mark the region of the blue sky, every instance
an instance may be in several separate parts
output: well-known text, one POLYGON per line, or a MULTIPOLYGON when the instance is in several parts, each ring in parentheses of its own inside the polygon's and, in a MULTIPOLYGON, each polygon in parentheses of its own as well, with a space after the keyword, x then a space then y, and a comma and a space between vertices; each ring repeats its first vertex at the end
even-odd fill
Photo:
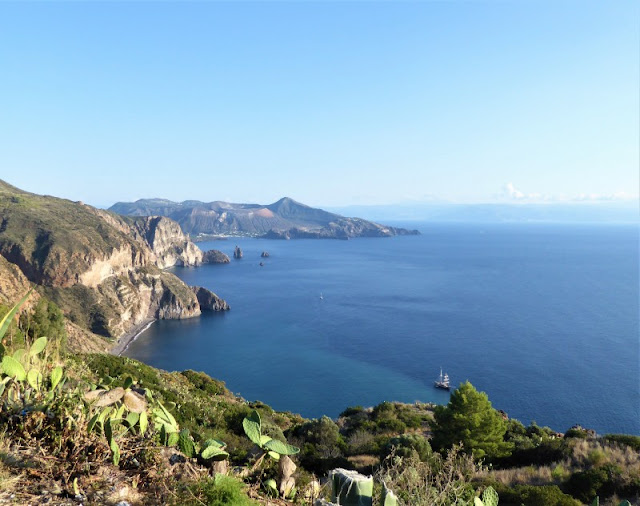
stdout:
POLYGON ((270 203, 285 195, 313 205, 384 204, 435 199, 464 202, 562 200, 637 197, 639 182, 639 87, 640 7, 637 1, 510 1, 370 2, 0 2, 0 177, 24 189, 102 205, 148 197, 270 203))

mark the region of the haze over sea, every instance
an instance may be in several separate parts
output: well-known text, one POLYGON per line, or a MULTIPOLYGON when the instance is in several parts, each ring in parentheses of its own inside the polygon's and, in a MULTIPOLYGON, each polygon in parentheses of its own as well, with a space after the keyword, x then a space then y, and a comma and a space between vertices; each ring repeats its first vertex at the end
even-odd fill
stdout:
POLYGON ((262 400, 278 410, 289 410, 309 417, 336 416, 348 406, 371 406, 385 400, 447 402, 450 394, 432 387, 441 365, 456 385, 467 379, 478 389, 487 392, 494 406, 526 424, 533 420, 562 432, 577 423, 602 433, 613 432, 640 434, 640 367, 638 329, 638 225, 460 224, 412 223, 423 235, 380 239, 275 241, 242 238, 200 243, 202 250, 217 248, 230 255, 237 243, 244 251, 244 258, 227 265, 208 265, 197 268, 174 268, 174 272, 189 285, 207 286, 229 302, 232 310, 183 321, 157 321, 131 344, 125 354, 166 370, 198 369, 224 381, 231 390, 250 400, 262 400), (259 258, 264 249, 272 255, 266 259, 259 258))

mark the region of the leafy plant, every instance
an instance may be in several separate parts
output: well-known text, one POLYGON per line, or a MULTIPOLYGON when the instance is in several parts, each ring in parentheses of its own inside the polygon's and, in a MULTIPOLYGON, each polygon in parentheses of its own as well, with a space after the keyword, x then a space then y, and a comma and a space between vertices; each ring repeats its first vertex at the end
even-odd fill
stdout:
POLYGON ((292 445, 272 438, 266 435, 262 434, 262 425, 259 413, 254 409, 243 421, 243 428, 248 438, 264 452, 262 456, 267 455, 275 460, 279 460, 281 455, 293 455, 299 453, 300 449, 292 445))
POLYGON ((125 381, 125 388, 119 387, 108 390, 100 388, 89 391, 84 396, 84 400, 90 403, 92 408, 99 408, 89 421, 88 426, 88 432, 99 431, 104 435, 111 450, 114 465, 118 465, 120 460, 120 448, 116 440, 137 427, 139 435, 144 435, 148 427, 147 401, 145 395, 133 389, 133 381, 129 376, 125 381))

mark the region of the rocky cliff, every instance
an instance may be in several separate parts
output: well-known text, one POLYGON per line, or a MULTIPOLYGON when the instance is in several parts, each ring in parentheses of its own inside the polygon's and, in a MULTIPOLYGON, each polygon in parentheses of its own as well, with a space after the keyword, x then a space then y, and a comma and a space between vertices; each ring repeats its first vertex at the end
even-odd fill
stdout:
MULTIPOLYGON (((30 282, 41 286, 41 292, 60 306, 68 318, 80 328, 103 336, 118 337, 150 318, 189 318, 200 314, 200 306, 196 294, 174 275, 161 269, 174 265, 198 265, 202 259, 201 251, 183 235, 178 224, 167 218, 126 218, 79 203, 53 197, 30 194, 0 181, 0 254, 3 259, 4 284, 0 284, 3 293, 9 294, 8 282, 17 268, 30 282)), ((16 292, 23 289, 19 282, 10 282, 16 292)))
POLYGON ((190 287, 196 295, 201 310, 216 311, 225 311, 230 309, 229 304, 225 300, 220 298, 216 294, 205 288, 197 286, 190 287))
POLYGON ((397 235, 413 235, 419 232, 399 228, 389 227, 357 218, 349 218, 305 205, 288 198, 284 198, 270 205, 248 204, 237 204, 217 201, 208 203, 196 201, 186 201, 179 203, 161 199, 145 199, 130 203, 119 202, 109 209, 123 215, 136 216, 159 215, 170 217, 180 224, 181 228, 187 233, 197 236, 225 235, 264 236, 296 238, 340 238, 363 237, 383 237, 397 235))
POLYGON ((184 235, 178 223, 168 218, 160 216, 152 216, 150 217, 138 217, 133 220, 131 228, 138 233, 140 238, 148 244, 155 256, 155 263, 160 269, 177 265, 184 266, 196 266, 202 263, 203 255, 202 251, 184 235))

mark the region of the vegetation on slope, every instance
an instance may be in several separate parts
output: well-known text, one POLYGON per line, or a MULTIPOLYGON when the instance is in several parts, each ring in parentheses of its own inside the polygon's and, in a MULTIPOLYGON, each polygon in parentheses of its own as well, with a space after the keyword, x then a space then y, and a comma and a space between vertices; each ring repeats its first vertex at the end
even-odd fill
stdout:
POLYGON ((582 429, 572 429, 563 438, 550 429, 504 419, 471 384, 462 384, 446 407, 385 402, 372 408, 348 407, 336 421, 326 417, 310 420, 288 413, 278 413, 260 402, 250 403, 232 394, 222 382, 196 371, 164 372, 127 358, 100 354, 66 354, 59 310, 44 299, 0 328, 2 364, 0 374, 0 500, 23 504, 46 501, 50 504, 68 504, 77 500, 87 504, 115 504, 126 499, 130 504, 285 504, 285 499, 274 484, 279 480, 279 464, 269 456, 268 440, 282 450, 285 441, 301 450, 291 457, 296 464, 295 489, 286 492, 286 503, 310 504, 320 480, 336 465, 373 474, 395 492, 401 505, 471 504, 489 485, 498 491, 501 505, 552 505, 567 506, 589 503, 599 494, 602 504, 618 504, 623 497, 637 504, 640 491, 640 437, 614 434, 599 438, 582 429), (247 420, 257 421, 258 435, 249 436, 247 420), (47 340, 37 335, 41 332, 50 332, 47 340))

